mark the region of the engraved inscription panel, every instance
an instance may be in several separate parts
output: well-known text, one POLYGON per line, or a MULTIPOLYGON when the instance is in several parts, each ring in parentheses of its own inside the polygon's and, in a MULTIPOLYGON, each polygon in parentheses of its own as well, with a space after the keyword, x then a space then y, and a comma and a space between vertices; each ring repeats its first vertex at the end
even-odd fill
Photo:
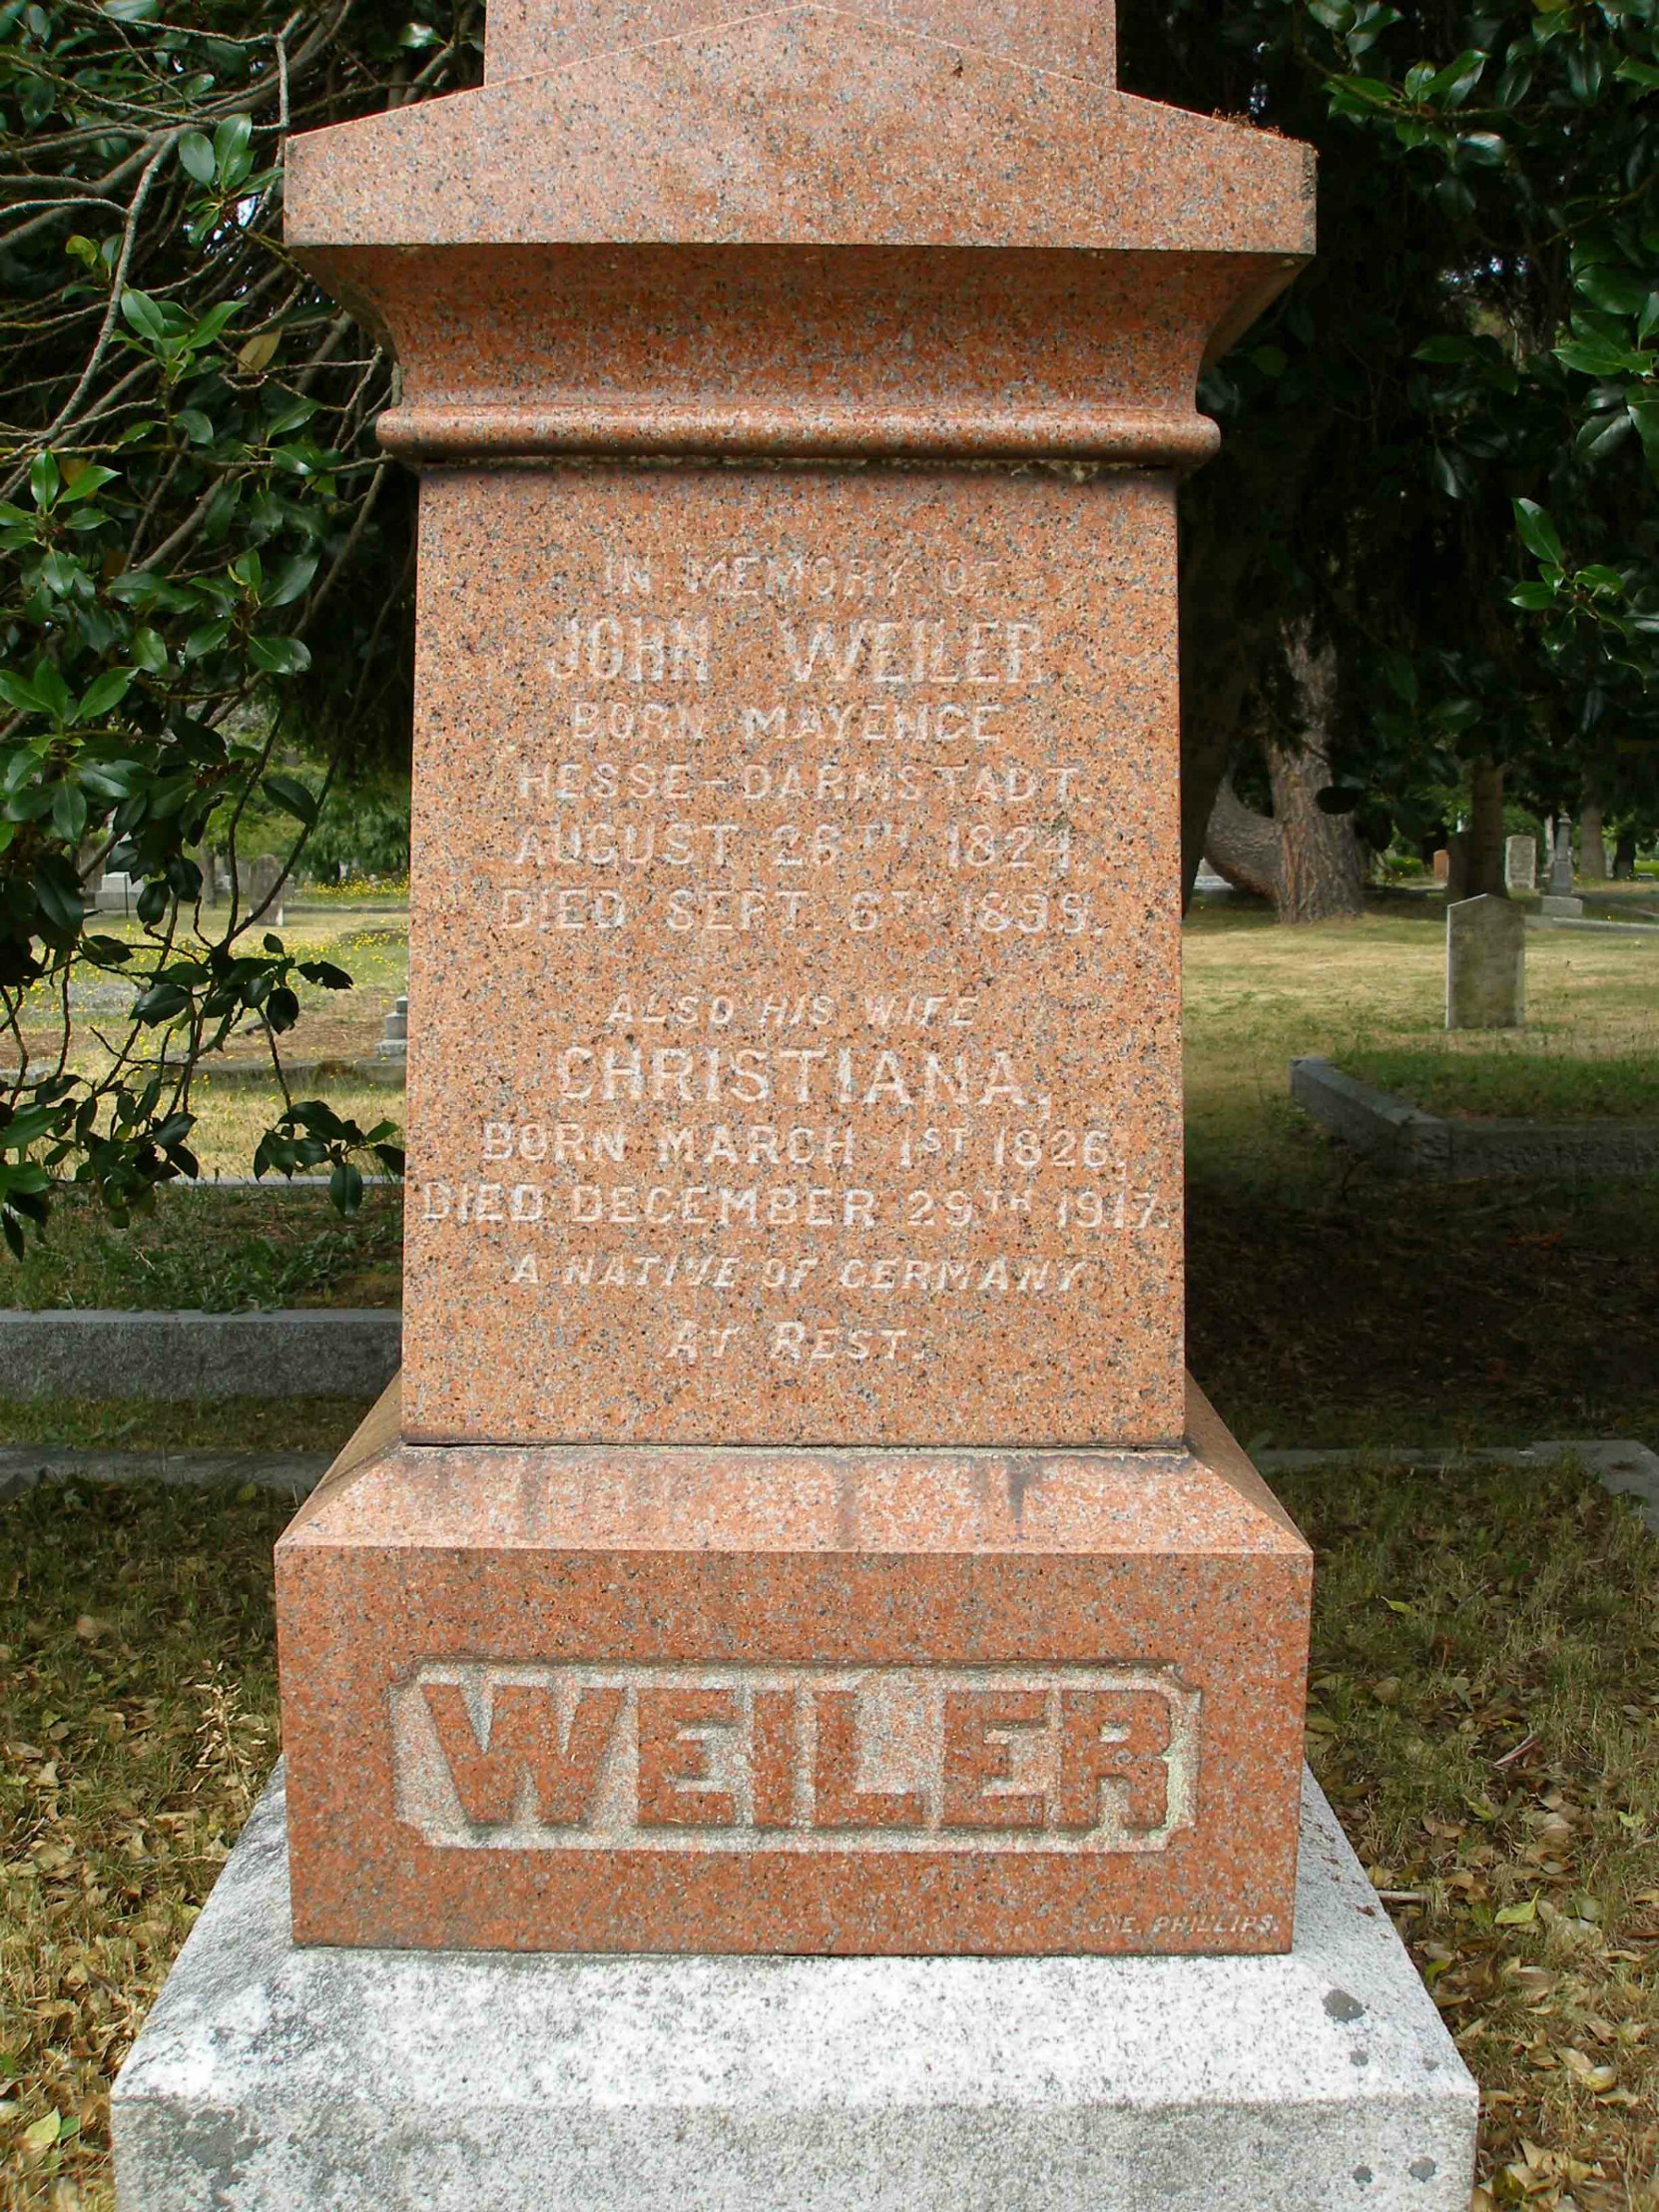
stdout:
POLYGON ((391 1695, 396 1811, 432 1844, 455 1848, 791 1852, 1159 1853, 1195 1818, 1201 1699, 1168 1667, 833 1668, 637 1665, 525 1666, 429 1664, 391 1695))
POLYGON ((435 1438, 905 1442, 1150 1441, 1179 1432, 1181 1339, 1173 500, 1158 479, 1049 472, 575 469, 434 476, 423 488, 405 1388, 409 1432, 435 1438))

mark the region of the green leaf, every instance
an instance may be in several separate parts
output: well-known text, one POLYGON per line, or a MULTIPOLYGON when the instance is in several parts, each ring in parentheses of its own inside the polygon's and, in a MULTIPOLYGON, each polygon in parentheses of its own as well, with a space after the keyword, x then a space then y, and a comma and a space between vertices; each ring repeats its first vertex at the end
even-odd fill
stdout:
POLYGON ((190 329, 189 341, 193 349, 200 350, 218 339, 234 316, 241 310, 242 301, 235 299, 220 302, 199 319, 190 329))
POLYGON ((214 148, 206 135, 199 131, 186 132, 179 144, 178 153, 180 164, 199 185, 208 186, 213 183, 216 169, 214 148))
POLYGON ((229 620, 221 620, 200 627, 190 633, 185 642, 183 652, 185 660, 198 660, 222 648, 229 637, 232 625, 229 620))
POLYGON ((317 803, 313 794, 294 778, 279 773, 266 776, 261 789, 278 808, 308 828, 316 821, 317 803))
POLYGON ((250 116, 238 113, 225 118, 216 129, 213 148, 218 179, 223 188, 231 190, 245 181, 252 167, 251 143, 253 126, 250 116))
POLYGON ((117 471, 101 464, 82 462, 65 468, 66 483, 58 504, 65 505, 89 498, 118 477, 117 471))
POLYGON ((58 785, 53 794, 51 813, 52 826, 57 835, 68 845, 78 845, 85 831, 88 816, 88 807, 82 792, 75 786, 66 782, 58 785))
POLYGON ((163 981, 154 984, 138 996, 131 1010, 134 1019, 150 1025, 173 1019, 190 1008, 190 994, 176 982, 163 981))
POLYGON ((1565 557, 1558 534, 1551 518, 1543 508, 1531 500, 1520 498, 1513 502, 1517 529, 1524 545, 1540 560, 1558 568, 1565 567, 1565 557))
POLYGON ((166 645, 159 633, 151 627, 141 627, 134 632, 131 648, 136 662, 145 673, 156 675, 166 674, 169 664, 166 645))
POLYGON ((212 443, 215 436, 215 427, 210 417, 201 409, 187 407, 178 411, 174 418, 177 425, 194 444, 203 445, 212 443))
POLYGON ((121 302, 121 311, 125 320, 141 336, 155 344, 167 336, 167 323, 160 305, 148 294, 134 288, 123 291, 121 302))
POLYGON ((1647 364, 1640 353, 1633 352, 1604 338, 1576 338, 1554 349, 1555 358, 1567 367, 1601 379, 1642 374, 1647 364))
POLYGON ((312 554, 296 556, 285 565, 278 575, 270 592, 265 595, 264 604, 269 607, 276 607, 291 603, 303 596, 309 586, 318 564, 318 557, 312 554))
POLYGON ((1451 63, 1432 76, 1425 90, 1427 97, 1443 107, 1460 106, 1479 81, 1489 57, 1483 52, 1471 49, 1461 54, 1451 63))
POLYGON ((254 667, 267 674, 289 675, 303 673, 310 665, 310 654, 303 642, 293 638, 254 638, 249 641, 249 660, 254 667))
POLYGON ((0 670, 0 698, 16 711, 24 713, 45 713, 49 711, 34 681, 9 670, 0 670))
POLYGON ((1509 595, 1510 603, 1524 610, 1533 612, 1546 611, 1554 605, 1557 594, 1550 584, 1538 581, 1530 581, 1519 584, 1509 595))
POLYGON ((303 395, 289 397, 264 424, 263 433, 269 441, 281 437, 286 433, 303 425, 318 411, 318 402, 303 395))
POLYGON ((33 877, 33 888, 48 934, 62 943, 72 943, 81 928, 85 909, 81 885, 75 870, 61 854, 49 853, 40 860, 33 877))
POLYGON ((1434 446, 1429 455, 1430 475, 1437 487, 1450 499, 1461 499, 1469 495, 1473 487, 1472 476, 1467 463, 1461 454, 1441 446, 1434 446))
POLYGON ((354 988, 353 979, 346 971, 327 961, 316 960, 299 962, 299 973, 307 980, 323 988, 331 990, 346 990, 354 988))
POLYGON ((77 722, 91 721, 102 717, 125 697, 136 672, 129 668, 116 668, 105 672, 95 680, 81 699, 74 718, 77 722))
POLYGON ((69 720, 72 702, 68 686, 56 665, 44 659, 37 663, 33 675, 34 689, 41 702, 43 710, 61 727, 69 720))
POLYGON ((338 1211, 347 1216, 355 1213, 360 1206, 363 1193, 363 1179, 359 1170, 348 1161, 336 1161, 331 1169, 329 1181, 330 1198, 338 1211))
POLYGON ((1631 274, 1593 265, 1575 272, 1574 286, 1592 305, 1606 313, 1619 316, 1634 315, 1641 311, 1648 297, 1649 282, 1631 274))
POLYGON ((29 473, 30 488, 37 509, 48 510, 55 502, 60 488, 61 478, 57 460, 50 450, 43 450, 32 461, 29 473))

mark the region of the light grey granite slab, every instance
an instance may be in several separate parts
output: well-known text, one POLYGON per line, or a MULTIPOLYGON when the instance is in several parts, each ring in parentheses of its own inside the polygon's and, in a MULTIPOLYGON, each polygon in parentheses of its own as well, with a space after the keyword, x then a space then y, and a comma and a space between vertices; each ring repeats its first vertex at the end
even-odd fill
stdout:
POLYGON ((1295 1950, 1286 1958, 1108 1959, 591 1957, 296 1949, 287 1936, 285 1827, 278 1779, 262 1800, 123 2070, 113 2099, 119 2212, 1467 2212, 1476 2111, 1475 2087, 1325 1801, 1308 1781, 1295 1950))
POLYGON ((0 1310, 0 1398, 41 1398, 207 1400, 229 1397, 377 1396, 398 1367, 401 1315, 396 1309, 294 1309, 271 1312, 138 1311, 48 1308, 40 1311, 0 1310))

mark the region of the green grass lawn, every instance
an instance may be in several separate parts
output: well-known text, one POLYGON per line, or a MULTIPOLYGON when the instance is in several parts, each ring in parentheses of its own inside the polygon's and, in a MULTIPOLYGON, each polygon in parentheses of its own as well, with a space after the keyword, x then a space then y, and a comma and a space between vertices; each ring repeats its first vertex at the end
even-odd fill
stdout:
POLYGON ((1290 1058, 1316 1052, 1357 1070, 1392 1053, 1451 1059, 1475 1072, 1502 1062, 1512 1107, 1547 1113, 1552 1066, 1626 1063, 1659 1042, 1659 949, 1633 939, 1533 931, 1527 938, 1529 1031, 1523 1045, 1495 1035, 1450 1049, 1443 1028, 1443 913, 1437 899, 1392 899, 1361 921, 1289 930, 1259 912, 1201 908, 1185 930, 1188 1151, 1189 1361, 1245 1442, 1297 1445, 1526 1441, 1565 1434, 1633 1434, 1659 1446, 1659 1185, 1410 1185, 1379 1175, 1293 1110, 1287 1093, 1290 1058), (1526 1092, 1522 1059, 1539 1086, 1526 1092))
POLYGON ((1625 1052, 1583 1057, 1524 1037, 1507 1048, 1466 1049, 1463 1032, 1450 1034, 1439 1043, 1348 1049, 1342 1063, 1344 1071, 1443 1117, 1509 1117, 1562 1122, 1589 1119, 1638 1119, 1659 1117, 1659 1051, 1625 1052))
POLYGON ((61 1205, 46 1241, 31 1245, 21 1265, 5 1258, 0 1284, 10 1305, 30 1308, 198 1309, 217 1312, 287 1308, 395 1305, 400 1294, 401 1193, 370 1186, 356 1215, 343 1221, 323 1191, 291 1189, 276 1177, 269 1189, 163 1188, 154 1212, 122 1230, 88 1197, 72 1191, 61 1205))

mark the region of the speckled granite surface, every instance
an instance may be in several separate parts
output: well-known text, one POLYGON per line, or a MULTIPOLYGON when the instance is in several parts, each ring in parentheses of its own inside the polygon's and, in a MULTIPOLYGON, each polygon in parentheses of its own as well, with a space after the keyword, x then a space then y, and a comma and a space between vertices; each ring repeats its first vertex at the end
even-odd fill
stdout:
POLYGON ((1209 1412, 1183 1402, 1174 479, 1215 442, 1193 399, 1200 362, 1254 316, 1312 250, 1311 157, 1274 134, 1154 107, 1111 89, 1110 11, 892 0, 858 13, 808 5, 718 21, 648 5, 498 14, 484 88, 300 139, 289 149, 287 235, 297 256, 398 346, 404 389, 381 437, 431 467, 423 483, 411 941, 410 1196, 401 1443, 357 1454, 283 1539, 280 1606, 297 1926, 310 1938, 426 1944, 829 1951, 1286 1948, 1309 1569, 1305 1547, 1209 1412))

